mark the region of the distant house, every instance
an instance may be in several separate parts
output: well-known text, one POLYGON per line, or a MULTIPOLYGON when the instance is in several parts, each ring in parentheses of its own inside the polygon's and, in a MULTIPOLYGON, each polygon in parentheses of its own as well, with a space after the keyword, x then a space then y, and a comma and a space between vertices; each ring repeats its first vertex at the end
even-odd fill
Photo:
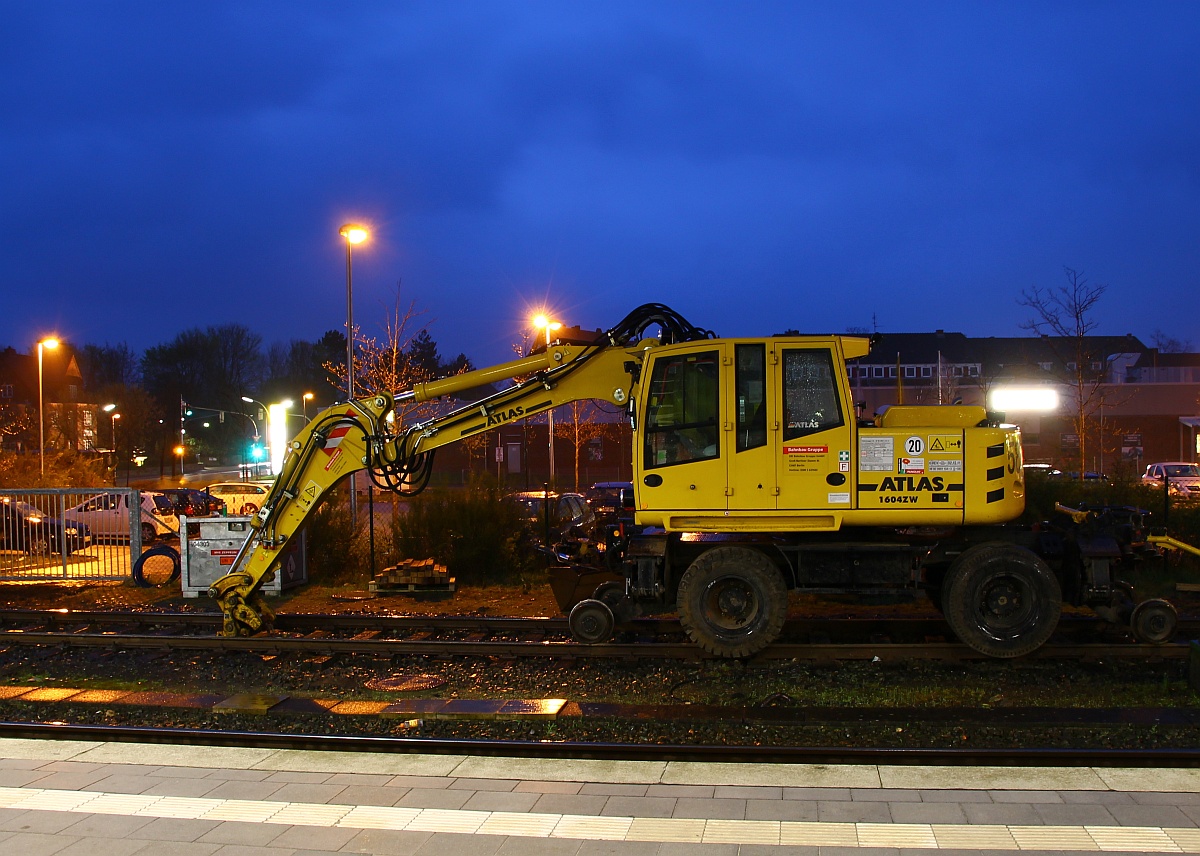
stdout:
MULTIPOLYGON (((87 450, 97 447, 98 405, 84 401, 83 380, 74 348, 64 343, 59 348, 43 351, 41 379, 46 450, 87 450)), ((38 441, 38 423, 39 382, 37 352, 23 354, 9 347, 0 352, 0 425, 12 427, 0 433, 0 444, 6 449, 18 451, 36 450, 38 441)))
POLYGON ((1056 337, 969 337, 960 333, 938 330, 931 333, 881 334, 871 353, 848 366, 852 391, 862 415, 869 416, 893 404, 988 404, 990 390, 1003 386, 1048 386, 1060 393, 1060 407, 1053 413, 1007 413, 1006 418, 1022 427, 1027 460, 1054 463, 1064 469, 1078 470, 1080 443, 1073 417, 1076 385, 1081 382, 1089 398, 1090 430, 1083 470, 1140 469, 1147 460, 1198 460, 1195 424, 1200 424, 1200 353, 1164 354, 1133 336, 1089 336, 1080 341, 1056 337))

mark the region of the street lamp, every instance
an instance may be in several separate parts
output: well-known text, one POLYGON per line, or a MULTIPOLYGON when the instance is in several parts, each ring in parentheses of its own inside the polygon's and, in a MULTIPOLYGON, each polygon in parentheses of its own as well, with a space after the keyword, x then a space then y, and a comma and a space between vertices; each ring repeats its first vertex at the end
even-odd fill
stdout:
POLYGON ((39 424, 39 450, 41 474, 44 478, 44 403, 43 380, 43 353, 44 349, 52 350, 58 348, 59 342, 56 338, 51 337, 39 341, 37 345, 38 367, 39 424))
POLYGON ((308 401, 314 399, 314 394, 311 392, 305 392, 302 397, 302 415, 306 424, 307 424, 308 420, 306 413, 306 406, 308 401))
MULTIPOLYGON (((548 421, 549 475, 549 480, 552 487, 555 482, 555 461, 553 407, 547 411, 548 421)), ((547 350, 551 344, 551 332, 562 327, 561 323, 550 321, 547 316, 540 314, 533 319, 533 325, 538 328, 545 328, 547 350)))
MULTIPOLYGON (((364 242, 370 236, 367 228, 359 224, 347 223, 341 227, 339 234, 345 238, 346 242, 347 345, 347 378, 346 385, 347 403, 354 400, 354 367, 353 362, 354 346, 353 342, 352 277, 352 246, 364 242)), ((357 522, 357 502, 355 484, 355 475, 351 474, 350 483, 350 511, 352 523, 357 522)))
POLYGON ((112 449, 115 453, 116 446, 115 435, 115 419, 120 418, 120 413, 114 414, 114 412, 117 406, 114 402, 103 406, 102 408, 103 412, 111 414, 111 417, 113 421, 112 428, 112 449))

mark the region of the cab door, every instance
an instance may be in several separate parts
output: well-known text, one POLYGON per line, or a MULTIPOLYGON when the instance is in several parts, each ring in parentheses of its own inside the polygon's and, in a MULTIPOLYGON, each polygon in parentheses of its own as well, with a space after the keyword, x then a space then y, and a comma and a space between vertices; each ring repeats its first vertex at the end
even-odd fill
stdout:
POLYGON ((772 365, 772 392, 779 404, 778 458, 779 464, 779 510, 802 510, 813 509, 848 510, 854 506, 855 492, 854 471, 851 465, 853 445, 853 410, 848 405, 848 392, 841 357, 831 342, 803 346, 780 343, 777 347, 777 359, 772 365))
POLYGON ((712 341, 653 355, 649 368, 642 408, 642 447, 636 459, 635 478, 640 480, 639 498, 641 510, 678 512, 726 510, 726 492, 725 427, 721 417, 723 368, 729 345, 712 341))
POLYGON ((731 511, 773 510, 777 508, 779 491, 778 472, 779 402, 769 394, 768 375, 768 358, 774 358, 774 350, 765 342, 733 342, 733 361, 727 368, 728 412, 732 422, 732 437, 728 438, 728 478, 729 484, 728 507, 731 511))

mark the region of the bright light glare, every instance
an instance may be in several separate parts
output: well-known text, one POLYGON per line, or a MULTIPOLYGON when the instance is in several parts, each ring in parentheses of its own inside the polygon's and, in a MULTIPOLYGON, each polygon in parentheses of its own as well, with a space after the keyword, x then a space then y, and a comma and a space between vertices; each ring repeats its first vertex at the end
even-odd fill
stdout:
POLYGON ((346 224, 341 228, 340 233, 351 244, 358 244, 364 242, 369 236, 369 232, 365 227, 354 224, 346 224))
POLYGON ((999 388, 992 391, 990 397, 992 410, 1006 412, 1047 412, 1056 410, 1059 404, 1058 391, 1048 387, 1037 387, 1035 388, 999 388))
POLYGON ((103 406, 103 412, 111 412, 118 406, 114 403, 110 403, 103 406))
POLYGON ((287 410, 290 403, 270 404, 268 411, 268 426, 267 431, 271 474, 277 474, 280 470, 287 447, 288 438, 287 419, 287 410))
POLYGON ((55 338, 48 338, 39 342, 39 345, 46 349, 56 349, 59 345, 59 341, 55 338))

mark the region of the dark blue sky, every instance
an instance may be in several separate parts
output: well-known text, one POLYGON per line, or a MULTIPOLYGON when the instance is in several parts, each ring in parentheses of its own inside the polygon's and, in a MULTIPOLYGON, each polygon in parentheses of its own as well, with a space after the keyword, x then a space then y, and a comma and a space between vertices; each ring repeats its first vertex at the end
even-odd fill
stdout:
POLYGON ((547 301, 565 323, 608 327, 639 302, 660 301, 725 336, 877 326, 882 331, 958 330, 971 335, 1020 335, 1022 288, 1061 286, 1065 265, 1110 288, 1097 310, 1100 333, 1165 334, 1196 343, 1200 216, 1200 3, 947 3, 389 2, 6 3, 0 36, 0 274, 3 284, 0 342, 22 349, 52 331, 78 344, 127 342, 139 351, 190 327, 239 321, 270 342, 314 338, 345 323, 343 221, 371 223, 375 239, 355 253, 356 322, 376 336, 400 281, 402 302, 416 301, 444 355, 465 351, 478 365, 508 359, 530 308, 547 301))

